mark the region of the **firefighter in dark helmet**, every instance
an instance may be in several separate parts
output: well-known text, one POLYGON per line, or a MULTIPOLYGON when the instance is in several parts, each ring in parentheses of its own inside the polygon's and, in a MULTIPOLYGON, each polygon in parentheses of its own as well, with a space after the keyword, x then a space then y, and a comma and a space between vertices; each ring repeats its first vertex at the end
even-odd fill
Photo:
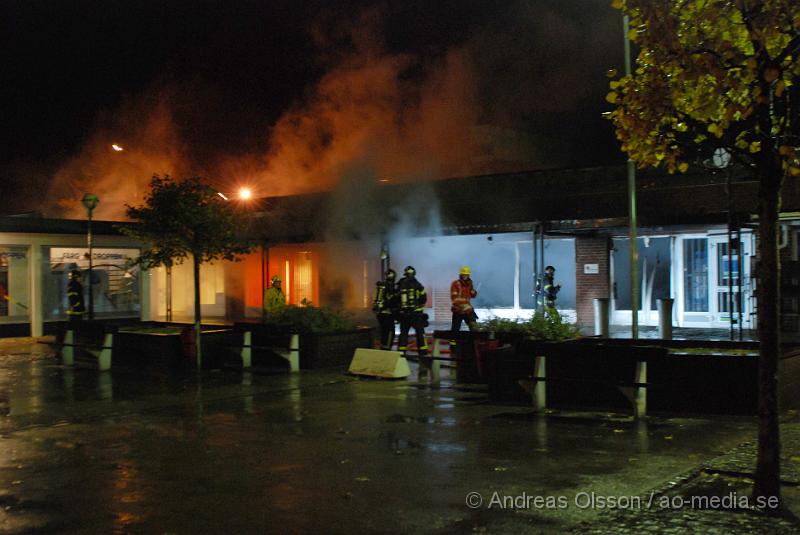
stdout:
POLYGON ((427 356, 428 348, 423 328, 427 325, 427 317, 423 312, 427 299, 427 294, 423 285, 415 278, 416 272, 412 266, 407 266, 404 271, 404 277, 398 282, 397 287, 399 314, 401 328, 398 349, 406 352, 409 332, 413 326, 415 331, 419 356, 427 356))
POLYGON ((550 309, 554 309, 557 295, 561 288, 560 284, 554 284, 554 275, 556 270, 553 266, 549 265, 545 268, 543 280, 543 294, 545 306, 550 309))
POLYGON ((67 288, 68 308, 66 312, 68 316, 69 323, 72 324, 82 320, 86 311, 84 303, 83 287, 81 282, 82 276, 79 270, 75 269, 69 272, 69 278, 67 288))
POLYGON ((380 328, 380 347, 384 350, 391 350, 394 341, 395 327, 399 297, 396 288, 396 272, 392 269, 388 269, 383 280, 376 282, 376 293, 373 302, 373 311, 375 312, 380 328))

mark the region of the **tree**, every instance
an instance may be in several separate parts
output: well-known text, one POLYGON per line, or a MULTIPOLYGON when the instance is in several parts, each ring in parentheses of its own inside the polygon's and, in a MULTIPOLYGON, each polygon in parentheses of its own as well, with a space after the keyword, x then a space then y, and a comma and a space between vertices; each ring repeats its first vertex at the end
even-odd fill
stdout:
POLYGON ((222 200, 215 190, 197 176, 175 182, 171 177, 154 175, 144 205, 137 207, 126 205, 127 216, 138 224, 122 228, 122 232, 147 244, 146 248, 135 262, 146 268, 165 266, 168 270, 175 264, 181 264, 188 258, 192 258, 194 282, 194 319, 196 359, 199 368, 203 362, 200 341, 200 264, 216 260, 238 260, 238 255, 250 253, 253 246, 238 233, 245 227, 241 214, 235 211, 232 205, 222 200))
POLYGON ((758 180, 758 333, 760 341, 758 455, 754 496, 780 496, 778 401, 778 368, 780 345, 779 318, 779 261, 777 238, 781 187, 785 178, 800 176, 798 152, 800 129, 798 79, 800 75, 800 4, 795 0, 613 0, 613 5, 630 17, 629 38, 640 47, 635 72, 613 81, 606 99, 617 107, 606 115, 612 120, 623 149, 639 167, 664 165, 670 173, 686 171, 690 163, 706 160, 716 151, 726 151, 735 163, 749 169, 758 180))

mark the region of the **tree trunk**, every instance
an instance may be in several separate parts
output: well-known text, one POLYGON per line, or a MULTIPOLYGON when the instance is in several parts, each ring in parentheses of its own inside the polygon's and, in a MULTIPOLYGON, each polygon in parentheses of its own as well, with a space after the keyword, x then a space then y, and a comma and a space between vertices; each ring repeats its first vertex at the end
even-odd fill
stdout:
POLYGON ((196 362, 197 368, 200 369, 202 365, 201 338, 201 311, 200 288, 200 263, 198 255, 193 255, 194 292, 194 320, 195 340, 196 362))
POLYGON ((781 168, 770 160, 760 171, 759 202, 758 291, 757 295, 758 317, 758 334, 760 342, 759 370, 758 374, 759 388, 758 414, 759 418, 758 441, 758 452, 753 496, 780 496, 780 441, 778 415, 778 367, 780 352, 779 308, 780 304, 780 266, 777 236, 780 204, 781 168))

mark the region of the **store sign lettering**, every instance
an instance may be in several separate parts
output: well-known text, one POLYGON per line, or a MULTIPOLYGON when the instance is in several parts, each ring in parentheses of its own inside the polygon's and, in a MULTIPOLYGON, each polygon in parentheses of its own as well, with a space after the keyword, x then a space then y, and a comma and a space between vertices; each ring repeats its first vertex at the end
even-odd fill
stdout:
POLYGON ((26 259, 26 252, 0 252, 0 258, 5 259, 9 259, 22 260, 26 259))

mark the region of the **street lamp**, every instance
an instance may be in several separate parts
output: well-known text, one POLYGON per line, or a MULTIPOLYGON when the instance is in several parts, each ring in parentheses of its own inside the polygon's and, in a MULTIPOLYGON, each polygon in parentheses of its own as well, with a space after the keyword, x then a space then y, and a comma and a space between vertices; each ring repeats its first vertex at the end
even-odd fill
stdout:
POLYGON ((93 211, 99 203, 99 199, 95 194, 87 193, 83 197, 82 202, 88 213, 87 241, 89 260, 88 276, 89 298, 88 316, 90 320, 94 320, 93 287, 92 289, 93 279, 93 262, 92 239, 92 217, 93 211))

